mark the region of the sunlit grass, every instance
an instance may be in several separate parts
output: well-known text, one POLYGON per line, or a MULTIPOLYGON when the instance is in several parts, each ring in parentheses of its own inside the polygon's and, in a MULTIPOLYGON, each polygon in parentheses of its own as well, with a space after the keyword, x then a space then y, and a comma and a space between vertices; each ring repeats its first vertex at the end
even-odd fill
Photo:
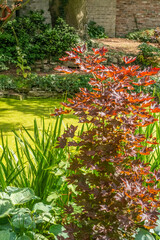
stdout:
MULTIPOLYGON (((12 131, 18 131, 23 129, 22 126, 24 126, 32 135, 34 123, 34 119, 36 119, 38 126, 41 126, 42 118, 44 118, 46 127, 51 123, 55 122, 55 118, 50 116, 51 113, 53 113, 55 108, 61 107, 61 105, 62 99, 28 99, 20 101, 21 100, 11 99, 1 98, 0 101, 0 131, 4 132, 3 133, 3 136, 7 136, 9 143, 10 147, 14 149, 14 136, 12 131)), ((74 115, 70 114, 65 116, 64 115, 63 124, 66 125, 70 125, 71 124, 76 125, 78 124, 78 120, 74 115)), ((1 145, 1 141, 0 139, 0 143, 1 145)))

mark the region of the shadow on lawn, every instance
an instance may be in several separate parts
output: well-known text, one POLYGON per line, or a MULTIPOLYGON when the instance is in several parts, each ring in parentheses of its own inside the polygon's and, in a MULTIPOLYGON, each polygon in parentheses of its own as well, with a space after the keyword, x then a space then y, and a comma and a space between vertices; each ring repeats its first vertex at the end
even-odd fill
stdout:
MULTIPOLYGON (((34 118, 39 119, 44 118, 50 121, 54 121, 54 117, 50 118, 50 114, 53 113, 55 108, 57 108, 61 107, 61 105, 62 99, 29 99, 20 101, 20 100, 13 99, 9 99, 5 98, 6 99, 0 99, 0 129, 4 132, 10 132, 13 130, 17 130, 22 128, 22 125, 26 127, 29 131, 33 129, 34 118)), ((64 119, 71 121, 71 124, 75 119, 76 121, 76 116, 70 114, 66 116, 64 116, 64 119)))

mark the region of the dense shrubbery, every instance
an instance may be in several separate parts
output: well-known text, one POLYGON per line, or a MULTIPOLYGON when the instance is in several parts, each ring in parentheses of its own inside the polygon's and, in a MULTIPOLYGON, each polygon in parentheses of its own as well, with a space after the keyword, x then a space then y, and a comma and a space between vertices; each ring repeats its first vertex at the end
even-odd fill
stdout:
POLYGON ((21 77, 12 77, 5 75, 0 75, 0 90, 13 90, 18 92, 22 92, 24 91, 26 92, 34 88, 38 88, 40 90, 53 92, 58 93, 66 93, 70 96, 71 96, 78 92, 80 88, 86 88, 90 90, 91 90, 91 86, 88 84, 90 77, 90 75, 86 75, 74 74, 70 76, 71 75, 53 75, 39 76, 36 74, 32 74, 25 79, 21 77))
POLYGON ((52 29, 49 25, 45 23, 45 19, 43 16, 42 12, 32 12, 27 16, 18 18, 8 22, 4 27, 2 32, 0 32, 0 40, 1 44, 0 49, 0 55, 4 55, 11 58, 13 60, 17 60, 17 53, 16 49, 17 43, 22 50, 29 65, 30 64, 37 60, 46 58, 50 59, 54 58, 58 58, 64 54, 72 46, 77 42, 78 37, 74 29, 65 23, 63 19, 59 18, 56 23, 55 27, 52 29))

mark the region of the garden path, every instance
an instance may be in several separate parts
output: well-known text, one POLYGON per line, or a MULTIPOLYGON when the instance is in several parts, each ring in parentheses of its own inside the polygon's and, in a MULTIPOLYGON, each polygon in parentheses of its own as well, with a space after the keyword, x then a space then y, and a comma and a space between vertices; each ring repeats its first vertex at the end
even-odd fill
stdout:
MULTIPOLYGON (((100 43, 104 45, 110 49, 115 50, 117 50, 119 52, 129 53, 133 54, 137 54, 139 51, 138 47, 142 42, 137 41, 133 40, 126 39, 124 38, 109 38, 105 39, 101 39, 95 40, 93 41, 96 42, 100 44, 100 43)), ((148 43, 152 45, 157 45, 155 44, 154 44, 148 43)))

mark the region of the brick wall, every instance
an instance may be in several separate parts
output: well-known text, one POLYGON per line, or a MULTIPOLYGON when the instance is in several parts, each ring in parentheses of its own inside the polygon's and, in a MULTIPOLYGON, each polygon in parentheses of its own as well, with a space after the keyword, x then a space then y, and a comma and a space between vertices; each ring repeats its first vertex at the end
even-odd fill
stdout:
MULTIPOLYGON (((104 27, 107 35, 111 37, 118 36, 125 36, 127 33, 138 29, 153 28, 160 26, 160 0, 70 0, 67 9, 67 15, 66 19, 69 24, 81 30, 83 30, 82 24, 83 25, 90 21, 94 21, 98 24, 104 27)), ((49 10, 49 0, 30 0, 30 3, 26 5, 26 7, 20 11, 22 15, 30 10, 39 10, 43 9, 46 19, 46 23, 51 23, 51 18, 49 10)), ((8 2, 13 2, 13 0, 8 0, 8 2)), ((56 0, 57 3, 60 0, 56 0)))
POLYGON ((93 21, 94 21, 99 25, 103 26, 105 29, 107 35, 111 37, 114 37, 115 35, 116 14, 116 0, 86 0, 87 4, 86 9, 87 7, 87 14, 88 22, 92 20, 93 21))
POLYGON ((116 23, 116 36, 123 36, 127 33, 133 31, 137 29, 152 28, 159 26, 160 26, 160 0, 117 0, 117 4, 116 23))

